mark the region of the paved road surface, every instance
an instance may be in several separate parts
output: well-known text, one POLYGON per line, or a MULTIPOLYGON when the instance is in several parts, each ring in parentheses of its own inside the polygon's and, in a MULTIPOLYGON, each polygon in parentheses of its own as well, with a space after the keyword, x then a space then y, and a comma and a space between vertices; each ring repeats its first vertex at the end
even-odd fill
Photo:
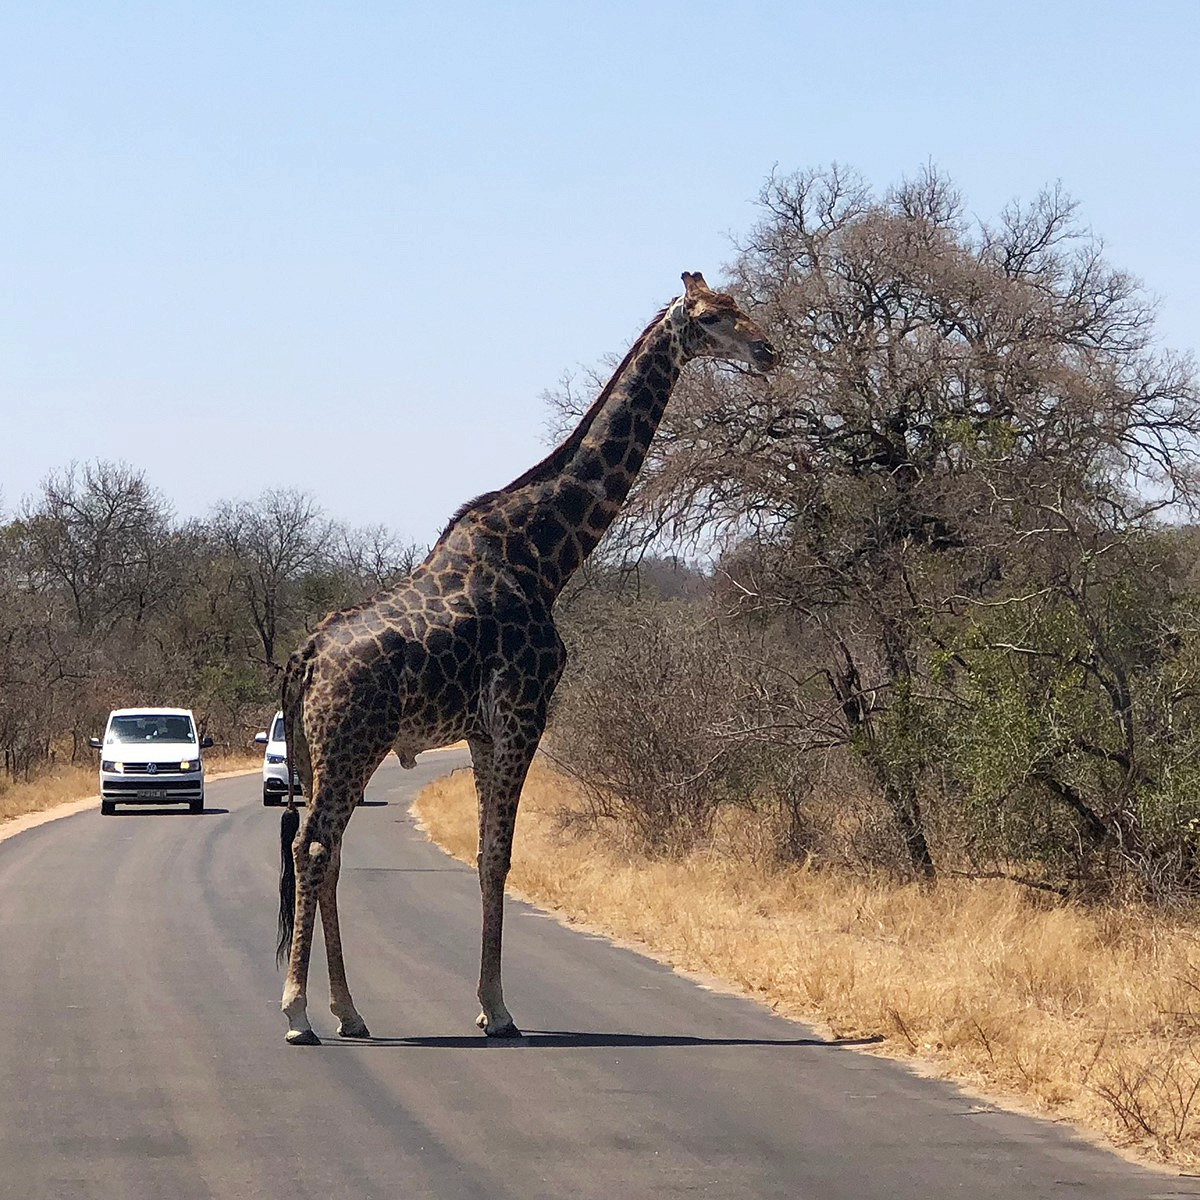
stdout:
POLYGON ((513 904, 506 931, 506 997, 527 1037, 517 1044, 491 1044, 473 1029, 479 903, 474 874, 434 850, 414 829, 406 809, 414 789, 464 758, 454 752, 426 755, 415 773, 382 767, 350 826, 341 887, 344 934, 353 992, 377 1040, 364 1044, 340 1042, 325 1006, 324 960, 314 954, 311 1011, 323 1048, 286 1047, 273 956, 278 810, 262 808, 256 776, 210 783, 207 814, 76 815, 0 843, 0 1200, 129 1200, 449 1198, 786 1197, 790 1200, 1125 1198, 1200 1196, 1200 1181, 1144 1172, 1073 1139, 1061 1129, 976 1105, 953 1090, 847 1047, 831 1046, 749 1002, 710 992, 656 964, 513 904))

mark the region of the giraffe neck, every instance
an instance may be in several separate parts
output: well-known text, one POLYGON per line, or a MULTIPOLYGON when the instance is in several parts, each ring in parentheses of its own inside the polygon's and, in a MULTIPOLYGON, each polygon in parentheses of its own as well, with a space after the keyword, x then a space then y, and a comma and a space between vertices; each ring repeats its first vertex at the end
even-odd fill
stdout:
POLYGON ((534 486, 531 512, 526 531, 537 558, 543 589, 556 596, 613 522, 642 465, 678 377, 688 357, 679 330, 679 314, 676 301, 645 330, 596 402, 561 446, 545 462, 556 467, 534 486))
POLYGON ((544 459, 506 487, 473 500, 453 518, 436 546, 478 554, 481 538, 502 548, 509 567, 551 603, 613 522, 642 465, 679 374, 692 355, 685 330, 681 297, 666 307, 642 333, 608 384, 568 437, 544 459))

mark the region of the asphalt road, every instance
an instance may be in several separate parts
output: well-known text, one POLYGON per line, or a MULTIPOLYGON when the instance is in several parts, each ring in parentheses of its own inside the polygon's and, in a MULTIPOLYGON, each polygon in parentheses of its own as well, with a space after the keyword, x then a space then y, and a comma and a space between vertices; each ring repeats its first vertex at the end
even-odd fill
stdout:
POLYGON ((511 1045, 489 1042, 474 1029, 479 903, 474 873, 444 856, 415 831, 407 810, 414 789, 464 759, 453 752, 426 755, 414 773, 382 767, 348 830, 340 895, 351 987, 376 1040, 342 1043, 325 1006, 325 961, 314 953, 310 1011, 323 1047, 287 1047, 273 956, 279 810, 262 808, 257 776, 210 782, 205 815, 139 812, 107 818, 88 811, 0 842, 0 1199, 125 1200, 457 1198, 786 1197, 790 1200, 1092 1198, 1200 1196, 1200 1181, 1143 1171, 1083 1143, 1056 1126, 1001 1112, 848 1046, 827 1044, 750 1002, 708 990, 658 965, 511 902, 506 930, 506 998, 526 1037, 511 1045))

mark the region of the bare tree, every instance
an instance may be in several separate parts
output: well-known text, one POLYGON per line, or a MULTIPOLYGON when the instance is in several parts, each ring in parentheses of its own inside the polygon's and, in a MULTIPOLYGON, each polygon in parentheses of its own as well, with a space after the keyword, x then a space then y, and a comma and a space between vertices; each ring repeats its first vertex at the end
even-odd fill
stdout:
POLYGON ((343 530, 338 540, 336 559, 346 578, 360 593, 352 598, 357 601, 365 596, 393 586, 417 566, 427 552, 415 544, 403 541, 383 525, 343 530))
POLYGON ((23 543, 23 561, 30 578, 51 586, 62 586, 69 595, 76 624, 82 632, 93 632, 126 618, 138 621, 159 601, 163 588, 170 585, 169 573, 159 570, 159 559, 168 549, 171 511, 159 494, 147 484, 144 474, 126 465, 101 462, 81 466, 75 464, 46 478, 41 497, 24 505, 12 535, 23 543))
POLYGON ((256 501, 228 502, 216 508, 211 524, 213 533, 231 565, 234 587, 251 622, 261 648, 262 663, 278 669, 277 654, 282 623, 295 618, 301 607, 298 599, 299 585, 305 575, 325 567, 333 546, 336 529, 309 495, 290 489, 267 490, 256 501))

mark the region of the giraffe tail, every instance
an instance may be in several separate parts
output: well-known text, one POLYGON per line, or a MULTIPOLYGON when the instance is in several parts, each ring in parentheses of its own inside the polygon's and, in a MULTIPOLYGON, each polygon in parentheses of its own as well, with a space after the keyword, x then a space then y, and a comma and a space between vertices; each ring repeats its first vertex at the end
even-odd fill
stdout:
POLYGON ((287 960, 292 939, 295 910, 295 873, 292 846, 299 829, 300 814, 292 803, 282 814, 280 830, 280 856, 281 860, 279 913, 278 922, 278 940, 276 950, 277 965, 281 965, 287 960))
POLYGON ((297 757, 297 739, 303 737, 303 711, 304 693, 307 676, 304 659, 294 652, 289 658, 283 672, 281 691, 281 708, 284 724, 286 777, 287 783, 287 810, 295 810, 295 765, 297 757))
POLYGON ((292 846, 299 830, 300 815, 295 805, 294 784, 294 768, 296 739, 302 735, 303 668, 296 655, 291 655, 283 673, 281 706, 284 718, 287 786, 287 804, 281 816, 280 837, 280 893, 276 955, 277 965, 282 965, 288 957, 293 932, 295 911, 295 872, 292 846))

